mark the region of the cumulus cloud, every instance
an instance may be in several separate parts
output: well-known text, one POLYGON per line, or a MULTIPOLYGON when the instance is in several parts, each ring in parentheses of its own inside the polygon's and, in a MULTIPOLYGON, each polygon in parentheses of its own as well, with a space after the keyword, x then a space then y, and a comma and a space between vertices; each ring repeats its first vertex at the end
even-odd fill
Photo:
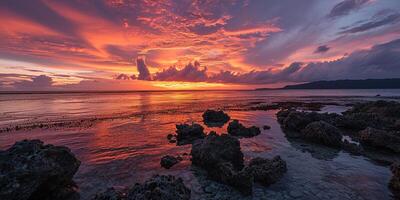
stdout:
POLYGON ((144 59, 142 58, 137 58, 136 62, 137 64, 137 69, 139 73, 138 78, 138 80, 152 80, 152 78, 147 66, 145 63, 144 59))
POLYGON ((383 26, 387 25, 394 24, 400 21, 400 13, 395 12, 394 14, 393 12, 389 14, 379 14, 373 17, 370 21, 348 28, 346 30, 339 32, 342 34, 350 34, 362 32, 377 28, 383 26))
POLYGON ((315 51, 313 52, 316 53, 324 53, 330 50, 330 49, 331 48, 326 45, 322 45, 318 47, 317 47, 315 51))
POLYGON ((371 0, 345 0, 341 2, 337 4, 336 4, 330 12, 328 16, 332 18, 341 16, 349 14, 351 11, 356 10, 360 8, 365 4, 371 0))
POLYGON ((14 88, 18 90, 45 90, 51 88, 53 84, 53 81, 51 77, 44 75, 39 75, 41 76, 32 77, 31 80, 27 80, 16 82, 13 85, 14 88))
POLYGON ((181 81, 198 82, 207 81, 208 77, 206 71, 207 73, 207 69, 206 67, 202 68, 200 67, 200 63, 196 61, 194 63, 190 63, 183 68, 182 69, 178 69, 175 67, 171 67, 160 72, 157 72, 154 76, 154 80, 163 81, 181 81))
POLYGON ((116 76, 115 79, 118 80, 135 80, 137 79, 136 75, 135 75, 120 74, 116 76))
POLYGON ((313 62, 309 63, 295 62, 284 68, 279 70, 268 70, 252 71, 245 73, 238 73, 231 71, 222 71, 212 74, 207 73, 207 68, 202 68, 198 62, 188 64, 183 69, 179 69, 172 67, 154 74, 154 80, 159 81, 180 81, 197 82, 228 83, 253 84, 266 84, 282 82, 303 82, 323 80, 354 79, 379 78, 396 78, 400 77, 400 38, 386 43, 373 46, 371 49, 358 51, 352 53, 338 60, 327 62, 313 62))

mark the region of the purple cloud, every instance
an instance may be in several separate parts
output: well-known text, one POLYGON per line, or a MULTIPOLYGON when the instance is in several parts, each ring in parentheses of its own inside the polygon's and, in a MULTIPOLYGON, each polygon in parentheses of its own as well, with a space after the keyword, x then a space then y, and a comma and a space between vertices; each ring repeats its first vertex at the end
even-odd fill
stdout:
POLYGON ((137 64, 137 69, 139 73, 138 78, 138 80, 152 80, 152 78, 147 66, 145 63, 144 59, 142 58, 137 58, 136 62, 137 64))
POLYGON ((53 81, 51 77, 44 75, 39 75, 41 76, 32 77, 31 80, 27 80, 16 82, 13 85, 14 88, 18 90, 25 90, 29 91, 34 90, 45 90, 51 88, 53 85, 53 81))
POLYGON ((324 53, 330 50, 330 47, 326 46, 328 45, 323 45, 318 47, 317 47, 315 51, 314 52, 315 54, 320 53, 324 53))
POLYGON ((334 6, 334 7, 331 11, 328 16, 332 18, 341 16, 349 14, 351 11, 359 9, 362 6, 366 3, 370 1, 371 0, 345 0, 334 6))

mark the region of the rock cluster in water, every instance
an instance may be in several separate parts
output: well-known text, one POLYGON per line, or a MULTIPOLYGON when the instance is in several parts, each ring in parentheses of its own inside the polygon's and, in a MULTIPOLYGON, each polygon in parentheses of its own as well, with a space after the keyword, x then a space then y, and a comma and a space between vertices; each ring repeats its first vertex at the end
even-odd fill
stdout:
POLYGON ((205 136, 204 129, 200 124, 194 123, 192 124, 177 124, 176 127, 176 136, 177 144, 180 145, 190 144, 194 142, 195 140, 204 138, 205 136))
POLYGON ((182 160, 182 158, 178 156, 178 157, 171 156, 169 155, 165 155, 167 156, 163 156, 160 161, 160 165, 165 168, 168 169, 170 168, 182 160))
POLYGON ((208 109, 202 114, 204 124, 208 125, 206 126, 214 127, 212 126, 218 127, 222 126, 230 120, 230 116, 221 110, 215 111, 217 110, 212 110, 208 109))
POLYGON ((246 127, 240 123, 239 122, 238 120, 232 120, 234 121, 230 122, 227 128, 228 135, 229 134, 233 136, 246 137, 253 137, 259 135, 261 132, 259 128, 255 126, 247 127, 246 127))
POLYGON ((272 184, 282 177, 286 170, 286 163, 279 156, 271 160, 259 158, 253 159, 248 167, 244 165, 243 154, 240 147, 240 143, 238 139, 226 134, 218 135, 214 132, 211 132, 207 137, 201 140, 198 140, 193 144, 191 152, 192 156, 192 164, 200 167, 206 170, 209 178, 216 181, 229 185, 235 188, 243 194, 248 195, 252 194, 253 181, 264 183, 266 185, 272 184))
POLYGON ((38 140, 24 140, 14 144, 12 147, 4 151, 0 151, 0 199, 15 200, 42 199, 79 199, 79 194, 75 191, 72 179, 74 175, 77 171, 80 165, 80 161, 75 157, 67 147, 48 145, 44 145, 42 141, 38 140))
POLYGON ((191 195, 191 190, 186 187, 183 183, 182 178, 176 178, 170 175, 155 175, 150 179, 146 181, 142 184, 137 183, 128 189, 124 192, 118 191, 113 188, 109 188, 105 191, 99 193, 94 196, 91 200, 189 200, 191 195))
POLYGON ((277 114, 278 121, 285 133, 289 137, 296 137, 326 145, 331 146, 358 151, 355 147, 346 142, 340 142, 341 130, 350 130, 355 133, 354 136, 364 147, 385 149, 396 153, 400 152, 400 113, 400 103, 389 101, 376 101, 371 102, 356 104, 353 108, 343 113, 343 115, 311 112, 303 112, 292 109, 281 110, 277 114))

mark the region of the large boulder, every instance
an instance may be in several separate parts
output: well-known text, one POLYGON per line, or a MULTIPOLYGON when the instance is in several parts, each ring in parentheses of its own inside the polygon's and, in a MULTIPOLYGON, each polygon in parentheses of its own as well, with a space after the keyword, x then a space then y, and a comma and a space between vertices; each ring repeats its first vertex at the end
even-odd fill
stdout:
POLYGON ((160 165, 165 168, 168 169, 170 168, 179 162, 179 161, 176 157, 168 155, 167 155, 163 157, 162 157, 160 161, 160 165))
POLYGON ((214 131, 207 136, 207 137, 202 140, 198 140, 193 143, 191 152, 192 158, 192 163, 203 168, 207 170, 214 170, 216 165, 223 162, 230 162, 233 166, 235 170, 239 170, 243 168, 243 153, 241 152, 240 143, 238 139, 227 134, 217 135, 214 131))
POLYGON ((259 135, 261 132, 259 128, 255 126, 247 127, 243 126, 238 120, 232 120, 234 121, 230 122, 227 128, 228 135, 229 134, 233 136, 246 137, 253 137, 259 135))
POLYGON ((177 143, 178 145, 182 145, 189 144, 193 143, 195 140, 204 138, 205 137, 204 128, 200 125, 196 123, 192 123, 194 124, 177 124, 176 127, 177 131, 176 129, 177 136, 176 134, 177 143))
POLYGON ((322 121, 318 121, 308 124, 301 132, 301 137, 309 141, 322 144, 329 146, 336 147, 340 147, 342 143, 342 135, 340 130, 334 126, 326 122, 322 121))
POLYGON ((393 175, 389 183, 389 186, 392 191, 397 195, 399 196, 400 192, 400 165, 398 164, 394 164, 391 166, 391 170, 393 175))
POLYGON ((191 196, 191 190, 185 186, 181 178, 176 178, 170 175, 156 175, 142 184, 136 184, 129 189, 127 196, 127 200, 189 200, 191 196))
POLYGON ((385 130, 400 130, 400 103, 393 101, 386 101, 380 100, 378 101, 374 101, 356 104, 349 110, 343 113, 345 119, 344 124, 349 128, 356 130, 362 130, 368 127, 385 130))
POLYGON ((250 174, 254 177, 254 181, 266 186, 270 185, 278 181, 284 174, 287 171, 286 162, 279 157, 281 156, 277 156, 272 159, 258 158, 260 157, 254 158, 252 159, 249 164, 243 171, 244 171, 248 172, 244 174, 250 174))
POLYGON ((12 147, 4 151, 0 151, 0 199, 15 200, 40 199, 67 199, 80 198, 72 187, 74 186, 72 179, 80 166, 80 162, 67 147, 48 145, 44 145, 42 141, 38 140, 24 140, 14 144, 12 147))
POLYGON ((400 136, 396 135, 396 133, 392 132, 388 132, 383 130, 379 130, 374 128, 369 127, 359 132, 360 140, 361 144, 365 146, 375 147, 378 148, 382 148, 398 153, 400 152, 400 136))
POLYGON ((245 195, 251 195, 252 193, 253 179, 253 175, 250 173, 246 173, 248 172, 243 170, 239 171, 235 170, 233 166, 230 162, 221 162, 217 164, 213 170, 208 170, 208 174, 209 178, 218 182, 220 182, 230 186, 236 189, 240 192, 245 195))
POLYGON ((214 126, 218 127, 222 126, 230 120, 230 116, 221 110, 216 111, 214 110, 209 110, 209 109, 205 111, 202 116, 203 118, 204 123, 208 126, 214 126))

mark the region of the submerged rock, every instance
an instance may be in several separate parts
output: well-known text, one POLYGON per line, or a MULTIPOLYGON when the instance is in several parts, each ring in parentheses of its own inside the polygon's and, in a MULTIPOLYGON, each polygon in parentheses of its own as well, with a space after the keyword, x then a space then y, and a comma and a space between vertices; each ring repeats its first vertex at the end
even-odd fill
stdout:
POLYGON ((287 171, 286 162, 279 157, 281 156, 277 156, 272 159, 258 158, 260 157, 254 158, 252 159, 249 164, 244 170, 244 171, 248 172, 245 174, 250 174, 254 177, 254 181, 266 186, 270 185, 278 181, 284 174, 287 171))
POLYGON ((204 138, 205 137, 204 128, 200 125, 196 123, 194 123, 190 125, 188 124, 180 124, 176 125, 176 131, 177 135, 176 136, 177 144, 180 145, 190 144, 191 143, 198 139, 204 138))
POLYGON ((79 197, 74 188, 74 184, 72 180, 80 165, 80 161, 75 158, 71 151, 67 147, 48 145, 44 145, 42 141, 38 140, 24 140, 14 144, 13 146, 5 151, 0 151, 0 199, 15 200, 40 199, 75 199, 79 197))
POLYGON ((340 147, 342 143, 342 135, 339 129, 332 125, 326 122, 322 121, 318 121, 308 124, 301 132, 301 137, 309 141, 322 144, 329 146, 336 147, 340 147))
POLYGON ((237 120, 232 120, 234 121, 230 122, 227 128, 228 134, 233 135, 231 136, 248 137, 253 137, 259 135, 261 132, 259 128, 255 126, 248 127, 248 128, 244 126, 237 120))
POLYGON ((173 156, 167 155, 163 157, 162 156, 160 163, 161 166, 167 169, 171 168, 173 166, 179 162, 179 160, 173 156))
POLYGON ((239 170, 243 168, 243 153, 241 152, 240 143, 238 139, 226 134, 218 135, 213 132, 206 137, 202 140, 198 140, 194 142, 191 152, 192 158, 192 163, 205 169, 208 171, 212 171, 218 163, 226 162, 230 162, 233 166, 235 170, 239 170))
POLYGON ((362 145, 374 147, 379 148, 384 148, 388 150, 390 150, 396 153, 400 153, 400 136, 397 135, 393 132, 388 132, 383 130, 379 130, 374 128, 369 127, 364 130, 359 132, 360 140, 360 141, 362 145))
POLYGON ((217 126, 217 127, 221 126, 229 121, 230 119, 229 115, 224 112, 221 110, 217 111, 208 109, 208 110, 205 111, 202 116, 203 118, 204 123, 208 126, 217 126))
POLYGON ((391 170, 393 175, 389 183, 389 186, 392 191, 398 196, 400 196, 400 165, 398 164, 394 164, 391 166, 391 170))
POLYGON ((156 175, 142 184, 136 184, 129 189, 127 196, 127 200, 182 200, 189 200, 191 196, 191 190, 185 186, 181 178, 176 178, 170 175, 156 175))

